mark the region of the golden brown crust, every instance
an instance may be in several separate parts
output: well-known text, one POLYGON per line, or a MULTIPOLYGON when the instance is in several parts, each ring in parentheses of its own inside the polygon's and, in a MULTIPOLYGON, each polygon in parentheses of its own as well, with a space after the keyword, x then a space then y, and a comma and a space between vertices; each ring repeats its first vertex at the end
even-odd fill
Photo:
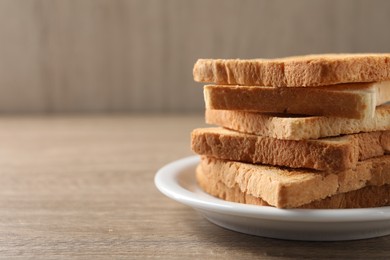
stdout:
POLYGON ((374 118, 356 119, 350 119, 331 117, 308 117, 286 116, 266 114, 250 112, 226 110, 213 110, 207 109, 205 115, 207 123, 222 126, 234 130, 246 133, 272 137, 279 139, 295 140, 310 139, 314 139, 331 136, 337 136, 343 134, 349 134, 363 132, 390 130, 390 104, 377 107, 374 118))
POLYGON ((383 91, 383 89, 390 89, 390 82, 384 82, 380 83, 340 84, 336 87, 330 87, 304 88, 300 87, 294 88, 267 87, 249 86, 217 85, 208 85, 204 86, 204 96, 206 108, 210 109, 247 111, 267 113, 276 113, 341 117, 358 119, 368 117, 373 117, 375 112, 375 107, 384 103, 390 100, 390 91, 383 91))
POLYGON ((283 87, 298 87, 331 85, 341 83, 364 82, 373 82, 390 80, 390 54, 324 54, 322 55, 313 55, 283 58, 279 59, 231 60, 214 59, 200 59, 195 63, 193 71, 194 80, 200 82, 209 82, 218 84, 237 85, 253 85, 283 87))
POLYGON ((196 177, 201 188, 212 195, 226 200, 249 204, 264 205, 269 205, 281 208, 335 208, 370 207, 388 205, 390 198, 389 188, 390 180, 390 156, 384 156, 361 162, 356 170, 349 170, 336 173, 321 174, 317 172, 305 170, 291 170, 275 167, 240 163, 215 159, 208 157, 202 157, 201 163, 197 168, 196 177), (369 195, 375 195, 378 197, 365 197, 369 195), (384 193, 383 187, 386 187, 386 193, 384 193))
POLYGON ((385 147, 389 147, 388 138, 382 138, 383 132, 378 132, 364 133, 332 138, 327 138, 316 140, 303 140, 299 141, 287 140, 282 140, 254 135, 240 133, 221 128, 199 128, 192 131, 192 150, 201 155, 205 155, 227 160, 246 162, 251 163, 284 166, 295 168, 306 168, 324 171, 338 171, 356 167, 357 161, 367 159, 376 156, 382 156, 385 152, 385 147))
POLYGON ((376 131, 378 132, 373 132, 354 134, 349 136, 357 139, 358 148, 359 152, 359 162, 373 157, 385 155, 383 154, 390 152, 390 131, 376 131))

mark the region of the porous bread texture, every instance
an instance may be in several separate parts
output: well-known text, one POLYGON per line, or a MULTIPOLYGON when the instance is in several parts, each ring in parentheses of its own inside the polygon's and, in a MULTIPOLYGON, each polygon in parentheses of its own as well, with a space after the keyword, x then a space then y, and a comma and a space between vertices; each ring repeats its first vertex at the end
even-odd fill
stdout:
POLYGON ((229 59, 199 59, 195 64, 193 70, 194 81, 205 82, 220 84, 237 85, 252 85, 282 87, 296 87, 319 86, 357 82, 377 82, 390 80, 390 54, 323 54, 321 55, 312 55, 291 57, 276 59, 255 59, 251 60, 229 59))
MULTIPOLYGON (((363 208, 386 206, 390 205, 390 185, 385 185, 381 186, 366 186, 360 189, 344 193, 340 193, 323 199, 317 200, 307 204, 298 207, 296 208, 309 209, 328 209, 363 208)), ((241 191, 237 184, 236 186, 230 188, 221 182, 214 183, 213 180, 205 178, 201 171, 197 171, 197 180, 201 188, 206 192, 214 196, 228 201, 246 204, 251 204, 261 206, 272 206, 260 198, 251 195, 241 191)))
POLYGON ((380 156, 390 150, 386 150, 389 146, 389 137, 390 131, 384 132, 377 132, 363 133, 339 137, 319 139, 317 140, 303 140, 299 141, 289 140, 281 140, 273 138, 240 133, 221 128, 200 128, 193 130, 191 146, 193 151, 198 154, 210 156, 222 159, 252 163, 285 166, 293 168, 306 168, 324 171, 338 171, 356 167, 358 161, 367 159, 376 156, 380 156), (381 137, 385 134, 385 138, 381 137))
MULTIPOLYGON (((317 203, 316 208, 322 207, 326 207, 327 204, 319 203, 314 201, 320 201, 338 194, 343 194, 370 186, 381 186, 386 184, 390 184, 390 156, 386 155, 380 157, 372 158, 358 163, 357 168, 338 172, 321 173, 314 171, 289 169, 270 166, 248 164, 217 159, 210 157, 202 156, 201 161, 197 168, 197 179, 200 186, 207 192, 223 199, 244 203, 254 203, 249 201, 247 196, 251 196, 261 203, 258 205, 269 205, 280 208, 291 208, 304 207, 310 203, 317 203)), ((362 201, 358 202, 358 197, 354 198, 353 196, 349 198, 349 205, 353 201, 357 205, 363 205, 362 201)), ((338 207, 349 207, 351 206, 345 205, 338 199, 338 207)), ((336 207, 334 203, 328 202, 328 206, 336 207)), ((385 199, 387 204, 390 198, 390 196, 381 199, 385 199)), ((379 206, 377 204, 364 206, 379 206)))
POLYGON ((224 127, 241 132, 287 140, 299 140, 316 139, 326 137, 363 132, 379 131, 390 130, 390 104, 385 104, 376 108, 374 117, 361 119, 350 119, 334 117, 308 117, 285 115, 287 116, 240 111, 224 110, 213 110, 207 109, 205 113, 206 123, 218 125, 224 127))
POLYGON ((304 87, 290 88, 228 85, 208 85, 204 86, 204 97, 206 109, 232 110, 268 113, 277 113, 307 115, 330 116, 360 119, 360 118, 373 117, 375 113, 375 107, 384 103, 390 101, 390 81, 378 83, 367 83, 339 84, 333 87, 325 86, 327 87, 308 88, 304 87))

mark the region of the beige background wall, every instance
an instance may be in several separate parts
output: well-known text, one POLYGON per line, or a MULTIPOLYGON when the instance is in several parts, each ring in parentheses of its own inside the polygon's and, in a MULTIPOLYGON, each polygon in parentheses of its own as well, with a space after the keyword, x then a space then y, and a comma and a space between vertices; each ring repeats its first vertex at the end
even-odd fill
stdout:
POLYGON ((199 0, 195 1, 183 0, 0 0, 0 112, 182 112, 203 111, 203 106, 201 85, 192 82, 192 66, 198 57, 224 58, 278 57, 297 54, 331 52, 390 52, 390 1, 350 0, 298 0, 292 1, 272 0, 199 0))

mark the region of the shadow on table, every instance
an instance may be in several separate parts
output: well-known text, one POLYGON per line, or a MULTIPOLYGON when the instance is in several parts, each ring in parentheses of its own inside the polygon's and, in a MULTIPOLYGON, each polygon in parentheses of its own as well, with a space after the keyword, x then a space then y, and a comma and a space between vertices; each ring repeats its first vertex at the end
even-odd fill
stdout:
POLYGON ((242 255, 253 256, 272 256, 276 257, 313 258, 365 258, 371 259, 374 258, 385 258, 390 256, 390 236, 362 240, 329 242, 297 241, 273 239, 248 235, 225 229, 211 223, 203 218, 199 224, 193 227, 198 228, 197 233, 203 241, 224 248, 228 251, 233 249, 235 253, 242 251, 242 255))

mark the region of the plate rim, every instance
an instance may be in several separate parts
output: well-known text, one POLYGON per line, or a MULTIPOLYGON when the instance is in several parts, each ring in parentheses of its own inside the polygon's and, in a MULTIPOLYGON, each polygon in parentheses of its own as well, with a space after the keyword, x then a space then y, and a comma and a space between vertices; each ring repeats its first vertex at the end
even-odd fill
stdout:
POLYGON ((202 210, 231 215, 250 217, 254 218, 290 222, 356 222, 379 221, 390 220, 390 206, 370 208, 346 209, 283 209, 267 206, 252 205, 226 201, 212 196, 202 191, 207 196, 202 198, 197 194, 187 189, 179 183, 178 178, 181 174, 185 174, 190 168, 194 168, 194 176, 196 166, 200 160, 199 156, 194 155, 186 157, 170 162, 159 169, 156 173, 154 179, 154 183, 158 190, 168 197, 174 200, 197 210, 202 210))

